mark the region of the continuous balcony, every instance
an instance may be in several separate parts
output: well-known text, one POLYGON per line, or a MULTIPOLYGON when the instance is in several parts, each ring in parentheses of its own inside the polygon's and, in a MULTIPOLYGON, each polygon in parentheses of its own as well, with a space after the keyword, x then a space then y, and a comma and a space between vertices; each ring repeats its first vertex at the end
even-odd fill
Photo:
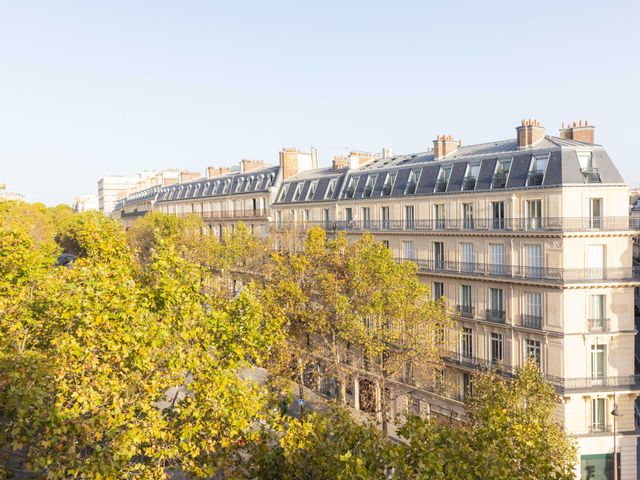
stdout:
POLYGON ((534 281, 559 284, 572 283, 591 283, 615 281, 620 282, 635 282, 640 281, 640 267, 621 267, 599 268, 592 269, 588 268, 570 268, 536 267, 514 265, 434 260, 397 259, 398 262, 407 261, 414 261, 418 267, 419 272, 424 273, 446 274, 474 278, 499 278, 534 281))
POLYGON ((506 323, 506 314, 505 310, 501 309, 487 309, 485 312, 485 319, 492 322, 497 323, 506 323))
MULTIPOLYGON (((613 376, 568 378, 545 374, 545 378, 556 390, 558 394, 573 393, 583 391, 602 391, 627 390, 636 391, 640 390, 640 375, 613 376)), ((466 354, 461 352, 451 351, 447 351, 442 354, 443 361, 447 364, 464 368, 488 371, 493 371, 507 378, 511 378, 517 373, 517 367, 512 366, 500 361, 491 360, 466 354)))
POLYGON ((461 316, 468 318, 473 318, 475 313, 475 309, 473 306, 469 305, 457 305, 457 310, 461 316))
MULTIPOLYGON (((316 225, 325 227, 329 230, 350 231, 404 231, 427 232, 451 232, 464 231, 491 232, 495 233, 506 232, 558 233, 569 232, 614 231, 640 231, 640 218, 632 218, 628 216, 623 217, 547 217, 525 218, 477 218, 447 219, 443 218, 427 219, 393 220, 389 219, 379 220, 358 220, 323 222, 306 222, 307 225, 316 225)), ((302 222, 283 222, 289 226, 298 226, 302 222)))
POLYGON ((213 211, 191 212, 185 212, 175 214, 181 216, 196 215, 204 219, 219 219, 242 218, 247 218, 266 217, 268 214, 267 209, 263 208, 257 209, 245 209, 225 210, 213 211))

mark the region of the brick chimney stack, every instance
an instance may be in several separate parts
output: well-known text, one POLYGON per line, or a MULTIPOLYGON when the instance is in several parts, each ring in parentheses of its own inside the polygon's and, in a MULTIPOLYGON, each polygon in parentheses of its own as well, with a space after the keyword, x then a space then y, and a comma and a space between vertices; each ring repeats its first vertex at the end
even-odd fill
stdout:
POLYGON ((208 168, 207 166, 207 178, 212 178, 217 177, 231 173, 231 169, 227 167, 213 167, 209 166, 208 168))
POLYGON ((567 123, 566 128, 564 123, 559 131, 560 137, 571 140, 588 143, 594 143, 595 135, 595 126, 588 124, 588 121, 584 120, 577 121, 567 123))
POLYGON ((450 154, 456 151, 461 143, 454 140, 453 135, 438 135, 436 140, 434 140, 434 159, 437 160, 442 159, 446 157, 450 154))
POLYGON ((526 120, 522 120, 520 126, 516 127, 518 146, 521 148, 531 147, 535 143, 544 138, 545 134, 544 126, 537 119, 530 119, 526 120))
POLYGON ((348 167, 349 163, 349 161, 348 157, 342 156, 334 156, 332 163, 332 166, 333 170, 337 170, 342 169, 348 167))
POLYGON ((317 156, 314 152, 308 153, 302 152, 295 148, 283 148, 279 153, 279 160, 282 178, 284 180, 303 171, 309 170, 313 169, 317 161, 317 156))
POLYGON ((262 169, 268 166, 263 161, 259 160, 255 160, 243 159, 240 163, 240 173, 247 173, 253 171, 262 169))

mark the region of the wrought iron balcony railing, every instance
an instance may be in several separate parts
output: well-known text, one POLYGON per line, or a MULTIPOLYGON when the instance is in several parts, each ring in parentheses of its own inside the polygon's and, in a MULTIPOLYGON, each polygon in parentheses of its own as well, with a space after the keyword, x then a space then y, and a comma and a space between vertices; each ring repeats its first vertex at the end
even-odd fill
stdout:
POLYGON ((474 316, 475 309, 473 306, 469 305, 457 305, 457 309, 461 316, 469 318, 473 318, 474 316))
MULTIPOLYGON (((353 220, 330 221, 327 226, 328 230, 361 231, 392 231, 413 230, 417 232, 459 231, 464 230, 499 232, 529 232, 552 233, 571 232, 640 230, 640 218, 622 217, 570 217, 498 218, 479 218, 471 217, 456 219, 446 219, 442 218, 426 219, 415 218, 400 220, 385 219, 353 220)), ((300 226, 302 222, 295 222, 285 221, 284 225, 292 227, 300 226)), ((307 225, 316 224, 322 226, 322 222, 307 222, 307 225)))
POLYGON ((596 318, 594 319, 588 319, 587 322, 588 332, 610 332, 610 318, 596 318))
POLYGON ((497 323, 506 323, 506 314, 505 310, 499 309, 486 309, 485 316, 486 320, 497 323))
POLYGON ((540 170, 533 170, 528 173, 526 186, 541 186, 543 182, 544 175, 544 171, 540 170))
POLYGON ((508 174, 502 173, 497 173, 493 175, 492 179, 492 183, 491 185, 492 189, 501 189, 506 187, 507 175, 508 174))
POLYGON ((539 329, 539 330, 543 329, 543 318, 537 315, 521 314, 521 325, 528 328, 539 329))
POLYGON ((586 169, 582 169, 582 171, 583 177, 586 183, 601 183, 601 179, 598 168, 584 168, 586 169))
POLYGON ((476 185, 476 180, 477 180, 475 176, 467 176, 469 177, 464 177, 462 186, 462 190, 474 190, 476 185))
MULTIPOLYGON (((545 374, 545 379, 555 387, 556 391, 560 394, 583 391, 629 390, 634 391, 640 390, 640 375, 596 377, 566 378, 545 374)), ((509 378, 513 377, 518 368, 501 362, 494 362, 488 359, 477 357, 467 355, 461 352, 451 351, 445 351, 442 356, 445 363, 471 369, 486 370, 490 370, 509 378)))
POLYGON ((195 215, 205 219, 212 219, 241 218, 267 217, 268 213, 266 208, 258 208, 256 209, 247 209, 225 210, 213 211, 191 212, 174 213, 178 216, 184 216, 195 215))
MULTIPOLYGON (((573 269, 549 267, 535 267, 500 264, 493 264, 436 260, 412 260, 417 264, 419 272, 428 273, 459 274, 468 277, 497 277, 557 283, 585 283, 611 281, 640 281, 640 267, 616 267, 595 269, 583 268, 573 269)), ((396 261, 402 262, 403 258, 396 261)))

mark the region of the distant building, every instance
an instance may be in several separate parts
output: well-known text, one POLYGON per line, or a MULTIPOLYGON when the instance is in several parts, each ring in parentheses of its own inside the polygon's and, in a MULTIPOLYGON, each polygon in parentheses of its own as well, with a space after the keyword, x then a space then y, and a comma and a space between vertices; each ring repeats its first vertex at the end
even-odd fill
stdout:
POLYGON ((74 200, 72 208, 73 208, 73 211, 77 213, 82 212, 94 210, 98 210, 99 208, 98 195, 78 195, 74 200))
POLYGON ((164 186, 193 180, 201 177, 201 173, 175 169, 167 169, 159 171, 152 170, 148 171, 144 171, 132 177, 120 176, 108 176, 103 178, 98 181, 98 209, 109 217, 113 211, 118 200, 128 196, 155 186, 164 186))

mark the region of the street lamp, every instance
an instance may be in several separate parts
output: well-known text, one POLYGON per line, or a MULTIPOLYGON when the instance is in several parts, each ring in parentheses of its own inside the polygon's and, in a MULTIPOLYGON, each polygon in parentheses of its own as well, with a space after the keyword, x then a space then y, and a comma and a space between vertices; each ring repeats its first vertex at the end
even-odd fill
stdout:
POLYGON ((610 414, 613 416, 613 435, 614 439, 613 456, 613 470, 614 468, 613 477, 614 480, 618 480, 618 469, 617 448, 617 440, 616 436, 617 432, 616 427, 617 427, 616 423, 617 417, 623 416, 618 407, 617 403, 614 403, 614 407, 610 414))

